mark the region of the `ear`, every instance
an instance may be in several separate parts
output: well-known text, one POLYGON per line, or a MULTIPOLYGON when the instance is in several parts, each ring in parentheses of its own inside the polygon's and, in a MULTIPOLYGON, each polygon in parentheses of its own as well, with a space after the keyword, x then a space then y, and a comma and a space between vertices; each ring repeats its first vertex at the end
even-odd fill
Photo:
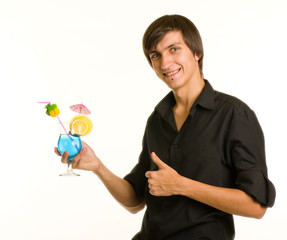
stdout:
POLYGON ((202 56, 198 56, 196 53, 195 56, 195 60, 198 61, 201 57, 202 56))

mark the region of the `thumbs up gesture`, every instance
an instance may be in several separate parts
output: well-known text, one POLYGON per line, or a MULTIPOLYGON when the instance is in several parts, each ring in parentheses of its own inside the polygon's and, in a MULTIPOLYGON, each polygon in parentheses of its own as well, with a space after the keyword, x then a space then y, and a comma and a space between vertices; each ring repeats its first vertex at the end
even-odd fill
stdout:
POLYGON ((165 163, 153 152, 151 156, 152 161, 157 165, 159 169, 156 171, 147 171, 145 175, 148 179, 149 188, 150 190, 150 194, 154 195, 155 196, 168 196, 175 195, 179 194, 179 189, 181 182, 181 180, 182 176, 181 176, 173 169, 165 163))

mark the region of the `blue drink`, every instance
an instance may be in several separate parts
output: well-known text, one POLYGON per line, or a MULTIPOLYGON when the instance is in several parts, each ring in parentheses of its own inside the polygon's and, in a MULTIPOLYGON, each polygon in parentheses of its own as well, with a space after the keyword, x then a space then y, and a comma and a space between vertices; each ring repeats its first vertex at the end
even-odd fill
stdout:
POLYGON ((60 134, 58 142, 58 150, 60 154, 62 154, 67 151, 69 152, 69 155, 67 161, 72 162, 73 158, 81 151, 82 147, 82 143, 79 135, 73 134, 75 135, 67 134, 60 134))

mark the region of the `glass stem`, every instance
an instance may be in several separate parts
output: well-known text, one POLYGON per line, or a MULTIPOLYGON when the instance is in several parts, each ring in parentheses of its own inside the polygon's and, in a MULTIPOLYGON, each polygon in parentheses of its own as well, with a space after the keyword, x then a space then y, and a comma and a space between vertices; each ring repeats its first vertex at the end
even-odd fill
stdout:
POLYGON ((72 172, 72 163, 70 162, 68 162, 68 172, 72 172))

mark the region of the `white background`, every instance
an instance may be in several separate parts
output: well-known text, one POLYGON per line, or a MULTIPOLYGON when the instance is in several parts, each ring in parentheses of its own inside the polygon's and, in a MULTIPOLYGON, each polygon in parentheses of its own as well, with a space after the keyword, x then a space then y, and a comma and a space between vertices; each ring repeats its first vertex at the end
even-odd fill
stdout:
POLYGON ((1 0, 0 5, 0 89, 1 107, 0 223, 0 239, 7 240, 28 239, 32 240, 109 239, 129 239, 140 229, 143 212, 133 215, 124 210, 109 194, 97 177, 91 173, 80 171, 81 178, 66 178, 57 176, 67 168, 52 151, 58 140, 58 120, 46 116, 44 107, 36 101, 50 101, 58 104, 61 111, 60 117, 62 121, 69 121, 75 114, 69 109, 70 105, 83 102, 92 112, 91 118, 94 124, 93 133, 82 139, 91 145, 102 160, 111 170, 120 176, 127 174, 135 164, 141 149, 141 142, 146 120, 156 104, 169 90, 156 76, 146 61, 141 49, 141 38, 148 25, 155 19, 165 14, 181 14, 191 19, 199 29, 204 43, 204 75, 216 89, 237 96, 255 110, 265 134, 267 160, 270 178, 277 188, 277 198, 274 207, 268 210, 263 219, 259 220, 235 217, 237 239, 251 240, 256 239, 287 239, 285 217, 287 212, 286 169, 286 59, 287 53, 286 14, 287 6, 285 0, 245 0, 237 1, 151 0, 107 0, 103 1, 93 0, 25 0, 1 0))

